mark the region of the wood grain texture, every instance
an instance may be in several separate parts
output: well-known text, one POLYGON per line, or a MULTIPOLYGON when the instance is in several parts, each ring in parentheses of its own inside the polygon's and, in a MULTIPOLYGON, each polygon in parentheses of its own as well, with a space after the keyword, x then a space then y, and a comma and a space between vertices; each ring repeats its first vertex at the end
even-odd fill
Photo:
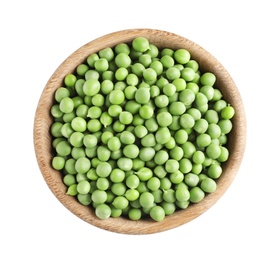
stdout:
POLYGON ((186 38, 166 31, 150 29, 130 29, 112 33, 96 39, 86 44, 77 50, 66 59, 56 70, 50 78, 43 91, 40 98, 35 115, 34 124, 34 146, 38 164, 42 174, 49 188, 61 203, 74 214, 83 220, 97 227, 114 232, 128 234, 148 234, 166 231, 184 224, 198 217, 215 204, 228 188, 234 179, 238 171, 245 151, 246 135, 246 118, 243 103, 239 92, 232 78, 220 62, 200 46, 186 38), (65 194, 66 188, 62 181, 60 173, 52 169, 51 164, 52 155, 51 152, 51 138, 49 129, 52 121, 49 111, 53 103, 53 98, 55 90, 62 85, 65 74, 74 72, 77 66, 86 60, 89 55, 107 47, 112 47, 119 43, 126 42, 131 42, 136 36, 142 36, 148 38, 150 42, 160 48, 167 47, 174 49, 183 48, 189 50, 193 59, 198 62, 202 71, 209 71, 214 73, 217 78, 216 86, 222 91, 224 97, 235 109, 236 113, 233 119, 233 129, 229 136, 228 148, 230 152, 230 158, 223 166, 223 173, 217 182, 218 186, 217 191, 206 196, 204 200, 200 203, 191 205, 187 209, 179 211, 172 215, 168 216, 161 222, 156 222, 149 220, 132 221, 124 218, 110 218, 106 220, 99 220, 94 214, 93 210, 78 203, 75 198, 65 194))

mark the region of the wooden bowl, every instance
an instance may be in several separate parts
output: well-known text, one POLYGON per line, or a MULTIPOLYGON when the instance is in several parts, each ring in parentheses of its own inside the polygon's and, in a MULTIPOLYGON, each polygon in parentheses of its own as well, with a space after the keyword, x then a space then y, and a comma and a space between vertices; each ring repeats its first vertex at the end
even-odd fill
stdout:
POLYGON ((148 29, 131 29, 111 33, 96 39, 86 44, 77 50, 66 59, 56 70, 50 78, 42 92, 35 115, 34 124, 34 146, 38 164, 42 174, 46 182, 50 189, 59 201, 70 211, 81 219, 97 227, 114 232, 128 234, 147 234, 165 231, 177 227, 190 221, 198 217, 216 203, 228 188, 234 179, 237 173, 241 163, 245 148, 246 138, 246 118, 244 108, 240 94, 233 80, 222 64, 209 53, 197 44, 183 37, 170 32, 160 30, 148 29), (53 103, 53 96, 56 89, 61 86, 65 75, 69 73, 73 73, 78 65, 84 62, 87 57, 91 54, 107 47, 111 47, 123 42, 131 42, 134 38, 140 36, 145 37, 159 48, 168 47, 174 49, 182 48, 186 49, 191 53, 191 57, 199 63, 201 71, 209 71, 214 73, 217 77, 216 86, 222 91, 224 99, 234 107, 236 112, 233 121, 233 128, 228 137, 228 148, 230 152, 230 157, 228 161, 223 164, 223 172, 217 183, 218 186, 215 192, 207 195, 200 203, 190 205, 187 209, 181 210, 167 217, 162 222, 155 222, 151 220, 147 220, 133 221, 122 217, 103 220, 98 219, 91 208, 82 205, 73 197, 65 194, 66 188, 62 181, 61 173, 51 167, 52 154, 50 128, 52 121, 50 113, 50 109, 53 103))

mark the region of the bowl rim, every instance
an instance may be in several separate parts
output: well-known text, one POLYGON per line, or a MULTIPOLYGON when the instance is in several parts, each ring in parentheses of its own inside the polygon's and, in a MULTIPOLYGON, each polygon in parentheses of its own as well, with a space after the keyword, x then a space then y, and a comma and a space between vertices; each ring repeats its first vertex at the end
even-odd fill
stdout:
POLYGON ((130 234, 149 234, 156 233, 172 229, 178 227, 191 221, 207 211, 211 207, 219 200, 229 187, 233 181, 239 169, 244 155, 246 142, 246 117, 244 107, 241 96, 238 89, 230 75, 221 63, 211 54, 196 43, 180 35, 163 30, 144 28, 137 29, 127 29, 114 32, 104 35, 85 44, 68 56, 57 68, 47 82, 42 92, 36 108, 33 129, 33 138, 35 153, 38 165, 46 183, 57 199, 70 211, 78 217, 90 224, 96 227, 117 233, 130 234), (90 208, 79 203, 72 197, 66 194, 66 188, 62 181, 60 172, 55 170, 51 166, 51 137, 49 131, 51 120, 49 111, 53 100, 54 91, 63 83, 63 79, 66 74, 74 71, 77 65, 82 63, 91 54, 107 47, 114 47, 117 43, 124 42, 128 43, 137 36, 141 36, 145 37, 159 48, 166 47, 170 47, 174 49, 183 48, 187 49, 190 53, 192 58, 199 63, 201 70, 206 67, 217 76, 216 84, 221 90, 225 98, 234 106, 236 113, 233 119, 233 129, 229 136, 229 144, 231 148, 230 158, 223 166, 223 172, 221 176, 218 180, 218 189, 213 193, 207 194, 203 200, 196 204, 192 204, 186 209, 177 211, 176 213, 168 216, 161 222, 155 222, 151 220, 146 220, 134 221, 122 217, 103 220, 98 219, 90 208), (169 44, 170 38, 172 42, 169 44))

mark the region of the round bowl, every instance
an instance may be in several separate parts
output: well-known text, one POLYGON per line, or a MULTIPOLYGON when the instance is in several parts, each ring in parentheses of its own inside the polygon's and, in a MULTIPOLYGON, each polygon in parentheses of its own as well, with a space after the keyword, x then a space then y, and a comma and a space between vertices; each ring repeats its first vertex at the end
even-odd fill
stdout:
POLYGON ((246 118, 241 96, 232 78, 222 64, 208 52, 197 44, 188 39, 176 34, 166 31, 151 29, 129 29, 108 34, 94 40, 86 44, 78 49, 73 53, 58 67, 49 80, 44 88, 38 103, 34 121, 34 145, 37 161, 42 174, 48 186, 58 200, 71 212, 83 220, 99 228, 117 233, 130 234, 150 234, 165 231, 182 225, 189 222, 202 214, 216 203, 232 183, 239 169, 244 154, 246 139, 246 118), (233 129, 229 134, 227 147, 230 152, 230 157, 223 165, 223 172, 221 176, 217 181, 217 190, 210 194, 206 195, 202 201, 196 204, 192 204, 186 209, 177 211, 160 222, 146 219, 137 221, 130 220, 123 217, 101 220, 95 216, 94 211, 87 206, 81 205, 75 198, 66 194, 66 187, 62 180, 61 173, 53 169, 51 165, 51 161, 53 156, 51 146, 52 138, 50 134, 50 127, 52 122, 52 118, 49 111, 53 103, 53 97, 55 90, 63 84, 63 80, 66 74, 73 73, 78 65, 85 61, 87 57, 91 54, 107 47, 113 47, 119 43, 128 43, 138 36, 145 37, 159 48, 166 48, 177 49, 182 48, 186 49, 191 53, 191 57, 199 63, 201 71, 209 71, 216 75, 217 80, 215 84, 221 91, 225 100, 235 108, 235 115, 233 118, 233 129))

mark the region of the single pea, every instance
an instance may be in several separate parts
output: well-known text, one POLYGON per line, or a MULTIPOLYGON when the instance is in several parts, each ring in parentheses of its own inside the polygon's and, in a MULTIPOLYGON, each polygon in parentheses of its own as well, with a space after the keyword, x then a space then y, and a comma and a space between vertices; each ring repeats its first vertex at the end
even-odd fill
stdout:
POLYGON ((169 153, 165 150, 162 150, 158 151, 155 155, 154 160, 157 165, 163 165, 169 158, 169 153))
POLYGON ((207 72, 203 74, 200 78, 200 83, 203 85, 212 86, 214 85, 216 81, 216 77, 213 73, 209 72, 207 72))
POLYGON ((176 88, 174 84, 170 83, 169 83, 165 85, 164 85, 163 89, 163 93, 167 96, 170 97, 174 96, 175 92, 176 92, 176 88))
POLYGON ((69 140, 70 144, 75 147, 79 147, 83 146, 83 142, 84 134, 80 132, 73 132, 70 137, 69 140))
POLYGON ((125 197, 130 201, 128 202, 134 201, 138 199, 140 195, 139 191, 135 189, 127 189, 125 193, 125 197))
POLYGON ((212 100, 213 101, 217 101, 221 99, 223 95, 222 94, 220 90, 215 88, 214 89, 214 94, 212 100))
POLYGON ((229 156, 229 151, 226 147, 222 146, 220 147, 221 149, 221 153, 219 157, 216 159, 220 162, 224 162, 228 160, 229 156))
POLYGON ((114 91, 113 89, 109 95, 109 100, 112 105, 120 105, 125 99, 125 95, 123 91, 118 89, 115 89, 114 91))
POLYGON ((176 116, 179 116, 185 113, 186 109, 185 105, 181 102, 179 101, 175 101, 177 102, 172 102, 169 107, 169 111, 172 115, 176 116))
POLYGON ((146 181, 150 179, 153 175, 152 171, 148 168, 146 167, 144 167, 140 169, 136 172, 135 173, 138 177, 140 180, 141 181, 146 181))
POLYGON ((69 186, 67 190, 66 194, 72 196, 77 196, 78 194, 77 188, 77 184, 73 184, 69 186))
POLYGON ((116 151, 120 149, 121 145, 120 139, 118 137, 114 136, 112 137, 108 140, 107 145, 111 152, 112 151, 116 151))
POLYGON ((64 82, 67 87, 74 87, 75 84, 77 79, 75 75, 73 74, 67 74, 64 79, 64 82))
POLYGON ((216 164, 212 164, 208 169, 208 176, 211 178, 216 179, 220 177, 222 173, 222 167, 220 165, 216 164))
POLYGON ((132 159, 123 157, 121 159, 120 157, 117 161, 117 164, 118 168, 124 171, 128 171, 132 169, 133 165, 133 163, 132 159))
POLYGON ((125 157, 126 156, 128 158, 132 158, 132 159, 136 158, 139 154, 139 149, 137 145, 133 144, 128 144, 130 145, 126 145, 123 149, 123 153, 125 157))
POLYGON ((117 44, 114 48, 115 53, 117 54, 121 53, 125 53, 129 55, 130 51, 130 48, 128 44, 124 43, 121 43, 117 44))
POLYGON ((99 160, 104 162, 109 160, 111 153, 111 151, 109 150, 110 149, 104 146, 98 146, 97 151, 97 157, 99 160))
POLYGON ((218 100, 213 104, 213 108, 215 111, 220 112, 226 107, 227 107, 227 102, 225 100, 221 99, 219 100, 218 100))
POLYGON ((205 85, 207 86, 203 86, 200 88, 200 92, 204 94, 207 98, 208 100, 212 100, 214 96, 214 88, 211 86, 209 86, 205 85))
POLYGON ((107 162, 100 162, 96 168, 96 172, 99 177, 108 177, 110 174, 112 170, 112 169, 111 165, 107 162))
POLYGON ((213 179, 209 178, 204 178, 201 182, 200 186, 203 191, 207 193, 211 193, 215 191, 216 191, 217 185, 215 181, 213 179))
POLYGON ((109 179, 105 177, 99 177, 96 182, 96 188, 100 190, 107 191, 109 189, 110 185, 109 179))
POLYGON ((198 147, 203 148, 208 146, 211 142, 211 136, 208 134, 204 133, 199 135, 196 137, 196 142, 198 147))
POLYGON ((171 188, 167 188, 169 189, 164 189, 163 192, 163 197, 164 201, 168 202, 169 203, 174 203, 176 200, 175 194, 175 190, 171 188))
POLYGON ((108 114, 112 117, 118 117, 122 111, 122 107, 119 105, 111 105, 108 109, 108 114))
POLYGON ((180 92, 186 89, 186 81, 184 79, 180 78, 177 78, 173 80, 172 84, 175 85, 177 93, 178 92, 180 92))
POLYGON ((170 203, 163 201, 162 202, 160 205, 162 207, 164 211, 166 216, 169 215, 173 214, 175 212, 176 208, 176 207, 175 203, 170 203))
POLYGON ((77 172, 83 174, 81 173, 86 173, 90 168, 91 167, 91 163, 89 159, 86 157, 82 157, 78 159, 77 159, 75 163, 75 168, 77 172))
POLYGON ((129 55, 125 53, 120 53, 116 55, 115 59, 115 63, 117 66, 118 67, 128 68, 131 64, 131 59, 129 55))
POLYGON ((209 158, 216 159, 221 155, 221 150, 220 145, 213 143, 209 144, 206 148, 206 154, 209 158))
POLYGON ((164 209, 160 206, 156 205, 158 206, 151 207, 153 208, 151 209, 149 215, 150 213, 150 217, 154 220, 158 222, 163 221, 165 217, 165 213, 164 209))
POLYGON ((76 117, 71 121, 71 125, 72 129, 78 132, 84 132, 86 130, 87 124, 85 119, 81 117, 76 117))
POLYGON ((171 136, 171 134, 168 128, 166 127, 162 127, 160 128, 159 128, 155 135, 156 141, 160 144, 165 144, 170 140, 171 136))
MULTIPOLYGON (((102 126, 101 122, 97 119, 92 119, 90 120, 89 120, 87 124, 87 128, 91 133, 95 133, 99 131, 102 127, 102 126)), ((86 125, 86 121, 84 119, 84 122, 79 122, 83 124, 85 123, 86 125)), ((84 128, 77 128, 81 130, 84 128)), ((76 131, 78 131, 77 129, 76 131)))
POLYGON ((221 135, 221 129, 218 124, 212 123, 210 124, 209 125, 207 130, 207 134, 211 137, 211 139, 219 138, 221 135))
POLYGON ((149 208, 153 206, 154 202, 154 197, 151 192, 144 192, 140 195, 139 199, 140 205, 144 208, 149 208))
POLYGON ((172 81, 173 80, 180 78, 181 73, 180 70, 175 67, 171 67, 166 70, 166 75, 167 79, 172 81))
POLYGON ((123 196, 118 196, 116 197, 115 198, 112 203, 113 206, 118 209, 122 209, 122 210, 126 208, 127 206, 128 208, 129 202, 127 198, 123 196))
POLYGON ((68 156, 71 152, 71 148, 70 144, 66 141, 63 141, 59 142, 56 146, 56 151, 58 155, 64 157, 64 156, 68 156))
POLYGON ((178 184, 182 182, 184 178, 184 174, 180 171, 178 170, 169 174, 171 175, 169 176, 172 183, 174 184, 178 184))
POLYGON ((190 191, 190 201, 193 203, 197 203, 201 201, 205 196, 205 194, 203 190, 199 187, 195 186, 197 187, 193 187, 190 191))
POLYGON ((183 173, 185 174, 190 172, 192 169, 192 164, 191 160, 190 160, 187 158, 182 158, 179 162, 179 170, 183 173))
POLYGON ((226 120, 228 120, 232 118, 234 116, 235 112, 234 108, 231 106, 226 106, 228 107, 224 107, 221 112, 221 117, 226 120))
POLYGON ((106 48, 105 48, 99 51, 98 54, 100 58, 103 58, 107 60, 108 61, 112 61, 114 57, 114 53, 112 49, 113 48, 108 47, 106 48))
POLYGON ((92 148, 96 146, 98 142, 98 141, 97 137, 91 134, 88 134, 83 137, 83 142, 84 146, 88 148, 92 148))
POLYGON ((59 107, 60 111, 64 113, 68 113, 72 112, 74 108, 74 104, 73 100, 69 97, 64 97, 60 102, 59 107))
POLYGON ((158 76, 162 74, 163 70, 163 66, 161 62, 158 60, 153 60, 149 66, 151 68, 155 71, 158 76))
POLYGON ((157 74, 155 70, 149 67, 149 68, 143 70, 143 75, 142 73, 143 78, 147 81, 152 81, 156 80, 157 76, 157 74))
POLYGON ((103 72, 107 70, 108 70, 109 66, 108 60, 104 58, 99 58, 101 59, 96 60, 94 64, 95 68, 97 71, 102 73, 103 72))
POLYGON ((183 145, 182 143, 182 148, 184 152, 184 157, 190 159, 193 155, 196 150, 196 149, 195 145, 191 142, 190 141, 186 141, 183 145))
POLYGON ((104 219, 108 219, 111 215, 111 210, 110 206, 109 206, 106 204, 101 204, 97 205, 97 206, 95 210, 95 213, 98 218, 104 220, 104 219))
POLYGON ((174 159, 178 161, 179 161, 183 158, 184 154, 184 153, 183 149, 179 146, 175 146, 175 147, 171 149, 169 153, 170 153, 170 158, 174 159))
POLYGON ((59 156, 55 156, 54 158, 53 156, 52 163, 52 167, 57 170, 61 170, 63 169, 65 165, 65 161, 64 157, 59 156))
POLYGON ((145 68, 149 67, 152 61, 152 57, 148 54, 146 53, 141 55, 140 55, 138 59, 138 60, 145 68))
POLYGON ((165 168, 167 172, 171 173, 175 172, 179 170, 179 162, 173 159, 168 159, 170 160, 167 160, 165 164, 165 168))
POLYGON ((83 85, 83 91, 85 95, 93 97, 91 96, 93 96, 97 94, 100 90, 100 83, 97 79, 93 79, 91 78, 87 80, 86 80, 84 84, 83 85))
POLYGON ((94 67, 94 65, 95 61, 99 59, 99 57, 97 53, 93 53, 89 55, 86 60, 88 64, 90 67, 94 67))
POLYGON ((194 80, 196 74, 194 70, 193 69, 189 67, 185 67, 181 72, 181 76, 186 82, 190 82, 190 81, 194 80))
POLYGON ((149 190, 154 191, 159 189, 161 183, 159 178, 157 177, 151 177, 147 182, 147 188, 148 186, 149 190))
POLYGON ((197 175, 193 173, 189 173, 185 175, 184 180, 184 181, 188 186, 193 187, 197 186, 198 182, 199 184, 199 179, 198 175, 197 175))
POLYGON ((55 97, 54 95, 56 101, 58 102, 62 102, 60 101, 65 97, 70 97, 70 90, 69 92, 68 88, 62 87, 58 87, 60 88, 56 89, 55 93, 55 97))
POLYGON ((149 48, 145 53, 149 54, 152 58, 156 58, 159 54, 159 50, 157 46, 151 43, 149 43, 149 48))
POLYGON ((89 193, 87 194, 79 194, 78 192, 77 197, 78 201, 83 205, 87 206, 91 204, 92 202, 92 201, 91 197, 89 193))
POLYGON ((80 181, 77 185, 77 190, 79 194, 88 194, 90 190, 91 187, 90 184, 87 180, 84 180, 80 181))
POLYGON ((191 57, 190 52, 184 49, 179 49, 174 52, 174 57, 177 62, 181 64, 185 64, 188 63, 191 57))
POLYGON ((142 215, 142 211, 139 209, 135 208, 131 208, 128 213, 128 217, 132 220, 137 220, 141 219, 142 215))
POLYGON ((199 65, 197 61, 193 60, 189 60, 185 65, 186 67, 190 67, 191 68, 196 72, 198 71, 199 67, 199 65))
POLYGON ((186 188, 177 188, 179 189, 175 190, 175 196, 178 202, 179 200, 179 202, 188 201, 190 198, 190 193, 188 189, 186 188))
POLYGON ((91 197, 92 201, 98 204, 102 204, 105 203, 108 197, 107 192, 105 191, 96 189, 96 190, 93 191, 91 197))
POLYGON ((146 104, 150 99, 150 90, 147 88, 140 88, 136 91, 135 96, 135 100, 140 104, 146 104))
POLYGON ((138 62, 137 62, 133 64, 132 63, 131 68, 133 73, 139 77, 142 77, 143 76, 143 72, 145 69, 144 65, 138 62))
POLYGON ((135 136, 133 135, 134 134, 128 131, 124 131, 120 134, 120 138, 119 136, 121 142, 126 145, 131 144, 133 144, 135 141, 135 136))
POLYGON ((150 133, 146 135, 140 140, 141 145, 144 147, 153 147, 157 144, 156 143, 155 137, 153 133, 150 133))
POLYGON ((126 125, 131 124, 133 120, 133 116, 130 112, 126 111, 122 111, 119 115, 119 120, 122 124, 126 125))
POLYGON ((203 118, 199 119, 195 122, 195 123, 194 127, 193 127, 195 131, 199 134, 202 134, 206 132, 208 128, 209 123, 203 118))
POLYGON ((163 108, 168 106, 169 102, 169 98, 165 95, 160 95, 156 97, 154 101, 156 106, 159 108, 163 108))
POLYGON ((170 125, 172 122, 172 116, 169 112, 165 111, 166 112, 161 112, 157 114, 156 118, 158 123, 161 127, 165 127, 170 125))
POLYGON ((142 105, 139 110, 139 114, 142 118, 146 120, 146 119, 150 119, 154 114, 154 110, 153 107, 150 106, 146 104, 144 105, 142 105))
POLYGON ((94 80, 98 80, 100 78, 100 74, 97 70, 93 70, 92 69, 88 70, 85 74, 85 80, 94 79, 94 80))
POLYGON ((132 47, 133 47, 135 51, 141 52, 145 52, 150 48, 149 43, 149 42, 146 38, 142 37, 136 37, 132 42, 132 47))
POLYGON ((178 144, 184 144, 188 139, 188 134, 186 130, 184 129, 180 129, 176 131, 174 135, 175 142, 178 144))
POLYGON ((69 187, 70 186, 74 184, 76 184, 76 180, 75 176, 70 174, 65 174, 67 175, 64 175, 63 179, 63 183, 67 186, 69 187))

